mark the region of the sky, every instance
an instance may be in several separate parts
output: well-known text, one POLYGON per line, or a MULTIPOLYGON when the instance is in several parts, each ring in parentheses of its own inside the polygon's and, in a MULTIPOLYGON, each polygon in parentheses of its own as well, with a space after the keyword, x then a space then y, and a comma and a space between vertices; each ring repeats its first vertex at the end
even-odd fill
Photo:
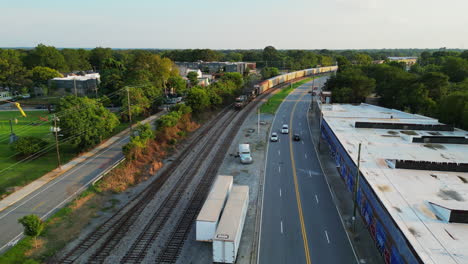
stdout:
POLYGON ((468 49, 468 0, 290 0, 286 1, 274 0, 196 0, 82 0, 78 1, 56 0, 0 0, 0 47, 33 47, 40 43, 57 47, 93 48, 98 46, 116 48, 149 48, 172 49, 193 48, 230 49, 260 49, 270 45, 278 49, 369 49, 392 48, 455 48, 468 49))

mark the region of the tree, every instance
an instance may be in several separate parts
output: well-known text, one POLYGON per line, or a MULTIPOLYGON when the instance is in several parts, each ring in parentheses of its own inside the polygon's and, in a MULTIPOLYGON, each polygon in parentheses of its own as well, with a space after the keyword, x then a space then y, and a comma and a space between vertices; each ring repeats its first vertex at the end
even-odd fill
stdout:
POLYGON ((100 74, 101 78, 100 91, 104 94, 108 94, 116 91, 120 89, 125 85, 124 81, 126 70, 126 68, 123 63, 112 58, 108 58, 104 60, 104 61, 101 67, 100 74))
POLYGON ((91 64, 89 62, 89 58, 90 52, 86 50, 82 49, 65 49, 61 50, 62 55, 63 53, 64 58, 69 70, 72 71, 78 71, 91 70, 92 68, 91 64))
POLYGON ((42 232, 45 226, 44 222, 36 215, 32 214, 31 215, 27 215, 22 217, 23 218, 18 219, 18 222, 23 225, 24 229, 24 234, 33 238, 34 238, 35 242, 35 246, 37 249, 37 236, 39 236, 42 232))
POLYGON ((366 76, 361 69, 352 67, 339 72, 336 76, 332 76, 326 83, 326 89, 332 91, 333 98, 334 102, 343 103, 360 103, 364 101, 366 97, 370 95, 374 91, 375 87, 375 80, 366 76))
POLYGON ((21 60, 22 55, 19 51, 11 49, 0 49, 0 86, 13 88, 15 90, 19 90, 24 87, 31 87, 32 83, 29 78, 30 74, 24 66, 21 60))
POLYGON ((58 106, 57 111, 64 113, 60 118, 59 125, 65 138, 70 138, 70 142, 76 146, 80 151, 92 147, 101 142, 104 138, 108 137, 119 123, 119 121, 117 117, 107 109, 97 100, 84 97, 67 96, 60 99, 58 106))
POLYGON ((440 121, 446 123, 463 128, 464 129, 468 129, 468 91, 456 91, 449 94, 442 99, 440 103, 439 112, 439 117, 440 121))
POLYGON ((152 89, 147 86, 127 86, 121 90, 120 94, 122 109, 128 113, 128 95, 130 98, 130 110, 132 116, 137 116, 142 114, 147 113, 151 106, 152 100, 148 96, 147 92, 144 91, 152 89), (126 93, 128 88, 128 94, 126 93))
POLYGON ((237 62, 243 61, 242 60, 242 54, 237 52, 232 52, 227 54, 226 55, 224 60, 226 61, 237 62))
POLYGON ((244 84, 244 82, 243 78, 241 74, 236 72, 227 72, 229 73, 224 73, 224 74, 220 79, 220 81, 224 82, 229 81, 233 82, 236 86, 237 88, 241 88, 244 84))
POLYGON ((61 52, 52 46, 47 46, 40 43, 36 48, 29 53, 25 58, 25 65, 30 69, 31 69, 37 66, 42 66, 47 67, 63 72, 69 70, 64 57, 61 52))
POLYGON ((46 85, 48 81, 49 80, 56 77, 62 77, 62 74, 61 74, 57 71, 48 67, 38 66, 36 66, 31 70, 33 82, 37 85, 46 85))
POLYGON ((187 74, 188 81, 189 79, 190 84, 192 87, 197 85, 198 83, 198 76, 197 72, 192 71, 187 74))
POLYGON ((182 94, 186 92, 186 82, 182 77, 177 75, 178 76, 172 76, 168 78, 167 84, 168 88, 173 89, 173 92, 178 94, 182 94))
POLYGON ((450 81, 455 82, 460 82, 464 80, 464 79, 468 77, 468 61, 458 57, 447 57, 446 61, 443 65, 443 72, 449 76, 450 77, 450 81))
POLYGON ((273 65, 270 63, 280 61, 280 56, 278 51, 272 46, 268 46, 264 48, 263 53, 263 60, 267 63, 267 67, 269 65, 273 65))
POLYGON ((108 59, 112 58, 112 49, 110 48, 106 48, 98 47, 91 50, 89 56, 89 61, 92 67, 93 67, 97 70, 101 70, 102 67, 104 62, 108 59))
POLYGON ((466 50, 462 52, 460 56, 462 58, 466 60, 468 60, 468 50, 466 50))
POLYGON ((210 98, 206 90, 200 87, 196 86, 189 90, 189 91, 187 95, 186 102, 186 104, 192 108, 194 112, 199 112, 205 110, 209 105, 210 107, 210 98))
POLYGON ((33 154, 38 152, 48 145, 48 142, 40 138, 35 137, 31 136, 22 136, 9 147, 15 152, 17 156, 29 156, 33 154))
POLYGON ((133 133, 130 139, 130 142, 123 146, 122 149, 123 152, 127 158, 131 159, 135 158, 131 155, 131 150, 137 147, 142 148, 144 148, 149 140, 153 138, 154 138, 154 133, 152 129, 151 128, 150 124, 144 124, 138 123, 138 124, 133 131, 133 133))
POLYGON ((368 65, 372 63, 372 59, 369 55, 362 53, 357 53, 359 54, 355 54, 353 60, 355 64, 360 65, 368 65))
POLYGON ((438 72, 428 72, 423 74, 420 78, 420 80, 428 90, 429 92, 429 97, 437 101, 441 99, 441 97, 445 96, 448 91, 449 85, 449 77, 446 75, 442 73, 438 72))
POLYGON ((263 79, 266 79, 279 75, 280 73, 278 69, 279 68, 271 67, 266 67, 261 70, 261 74, 263 79))
POLYGON ((350 66, 351 64, 351 62, 344 56, 340 56, 342 55, 338 56, 337 55, 336 59, 338 66, 338 72, 340 72, 344 70, 350 66))

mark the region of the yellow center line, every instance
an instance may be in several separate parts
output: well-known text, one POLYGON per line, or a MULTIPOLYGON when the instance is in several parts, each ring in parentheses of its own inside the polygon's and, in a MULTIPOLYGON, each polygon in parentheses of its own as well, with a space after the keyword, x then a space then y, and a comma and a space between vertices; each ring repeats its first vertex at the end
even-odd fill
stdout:
MULTIPOLYGON (((294 156, 293 152, 292 139, 292 134, 294 133, 290 133, 290 139, 289 143, 290 147, 290 156, 292 164, 293 177, 294 181, 296 198, 298 208, 301 227, 303 242, 304 242, 304 246, 306 261, 307 264, 311 264, 310 254, 309 249, 306 231, 305 227, 301 201, 300 194, 297 177, 294 156)), ((289 126, 292 131, 292 123, 295 109, 296 109, 297 104, 303 97, 306 93, 303 93, 300 98, 296 102, 294 105, 290 115, 290 124, 289 126)))
POLYGON ((45 203, 43 200, 42 202, 41 202, 34 207, 33 206, 32 211, 34 211, 39 207, 45 203))

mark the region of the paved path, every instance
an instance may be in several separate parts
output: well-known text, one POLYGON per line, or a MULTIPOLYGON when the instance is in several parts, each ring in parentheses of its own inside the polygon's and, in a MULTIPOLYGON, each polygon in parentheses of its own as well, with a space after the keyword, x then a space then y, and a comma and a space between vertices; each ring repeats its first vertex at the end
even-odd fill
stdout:
MULTIPOLYGON (((308 124, 307 114, 311 99, 311 95, 306 92, 311 89, 311 82, 298 88, 289 95, 279 108, 271 129, 279 133, 279 142, 270 142, 268 147, 261 226, 259 263, 340 263, 356 263, 356 258, 334 203, 327 183, 322 172, 312 141, 308 124), (282 124, 288 124, 290 128, 290 134, 280 134, 282 124), (296 142, 291 140, 292 133, 301 135, 301 141, 296 142)), ((315 79, 315 85, 322 85, 326 78, 315 79)))
MULTIPOLYGON (((22 226, 16 221, 23 216, 30 214, 35 214, 44 219, 63 206, 81 192, 107 170, 123 158, 122 146, 129 141, 129 135, 127 130, 107 140, 112 144, 104 143, 95 153, 89 154, 84 154, 85 158, 78 161, 75 159, 63 166, 69 169, 60 175, 55 177, 46 176, 37 180, 19 191, 9 196, 9 198, 20 195, 8 208, 0 212, 0 252, 4 251, 11 245, 18 241, 22 236, 22 226)), ((164 113, 161 112, 141 122, 151 122, 164 113)), ((5 200, 1 201, 5 204, 5 200)))

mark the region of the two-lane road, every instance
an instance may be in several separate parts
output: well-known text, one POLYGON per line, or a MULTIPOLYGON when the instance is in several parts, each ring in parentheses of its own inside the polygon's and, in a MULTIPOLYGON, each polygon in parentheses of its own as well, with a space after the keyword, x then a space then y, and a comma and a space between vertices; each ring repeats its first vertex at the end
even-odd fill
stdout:
MULTIPOLYGON (((25 215, 31 214, 35 214, 44 219, 48 217, 58 209, 62 207, 79 193, 85 189, 99 176, 123 158, 122 148, 129 140, 129 133, 113 138, 114 142, 61 175, 34 191, 6 209, 0 212, 0 252, 5 250, 20 239, 24 228, 16 221, 25 215)), ((158 113, 142 122, 151 122, 163 113, 158 113)))
MULTIPOLYGON (((307 93, 312 87, 311 82, 298 88, 287 97, 278 110, 271 129, 279 133, 279 142, 270 142, 268 146, 261 225, 259 263, 356 263, 356 258, 339 216, 320 166, 311 137, 307 118, 307 114, 311 100, 311 94, 307 93), (290 129, 289 134, 280 134, 283 123, 289 125, 290 129), (292 141, 292 134, 300 134, 301 141, 292 141)), ((315 80, 315 86, 321 86, 327 78, 322 78, 315 80)))

